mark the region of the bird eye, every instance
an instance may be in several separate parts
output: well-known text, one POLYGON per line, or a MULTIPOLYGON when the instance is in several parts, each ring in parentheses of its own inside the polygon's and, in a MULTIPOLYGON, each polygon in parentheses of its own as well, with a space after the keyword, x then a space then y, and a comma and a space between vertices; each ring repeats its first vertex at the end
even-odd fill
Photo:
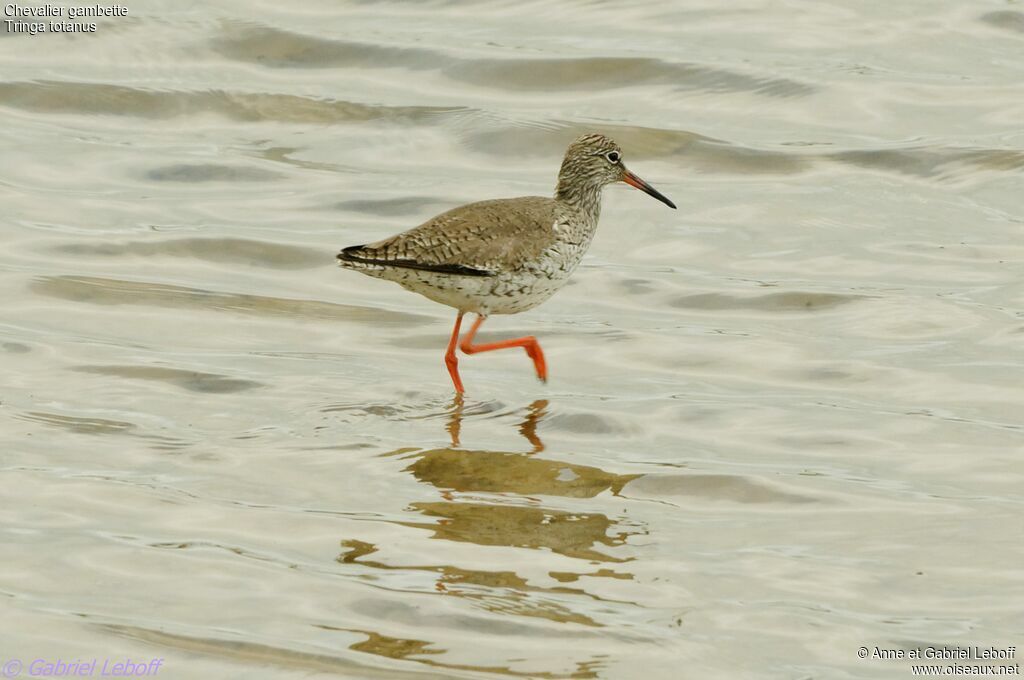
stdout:
POLYGON ((620 160, 620 154, 615 151, 610 151, 605 156, 608 161, 613 164, 617 164, 620 160))

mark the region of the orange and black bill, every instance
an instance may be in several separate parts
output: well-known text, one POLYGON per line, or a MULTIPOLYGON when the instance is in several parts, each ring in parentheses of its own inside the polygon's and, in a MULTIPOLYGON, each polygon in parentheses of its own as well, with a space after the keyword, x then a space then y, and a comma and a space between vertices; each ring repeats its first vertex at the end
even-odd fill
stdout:
POLYGON ((622 181, 636 188, 641 190, 676 210, 676 205, 669 199, 654 188, 649 184, 628 170, 625 170, 622 181))

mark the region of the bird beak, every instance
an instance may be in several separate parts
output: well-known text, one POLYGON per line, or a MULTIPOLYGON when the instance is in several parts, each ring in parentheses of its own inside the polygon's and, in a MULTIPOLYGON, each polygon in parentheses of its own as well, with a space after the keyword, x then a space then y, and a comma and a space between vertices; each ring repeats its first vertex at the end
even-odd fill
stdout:
POLYGON ((631 172, 623 168, 623 176, 622 181, 636 188, 641 190, 667 205, 671 208, 676 209, 676 205, 669 199, 654 188, 649 184, 631 172))

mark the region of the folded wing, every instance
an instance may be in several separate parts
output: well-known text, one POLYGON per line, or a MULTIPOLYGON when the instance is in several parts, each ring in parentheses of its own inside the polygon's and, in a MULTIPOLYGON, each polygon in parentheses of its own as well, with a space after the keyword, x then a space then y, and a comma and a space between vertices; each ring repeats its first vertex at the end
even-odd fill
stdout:
POLYGON ((504 271, 513 270, 523 262, 534 260, 555 241, 555 204, 552 199, 537 197, 486 201, 465 205, 442 214, 408 231, 378 242, 343 249, 337 258, 343 263, 404 268, 467 276, 494 276, 504 271))

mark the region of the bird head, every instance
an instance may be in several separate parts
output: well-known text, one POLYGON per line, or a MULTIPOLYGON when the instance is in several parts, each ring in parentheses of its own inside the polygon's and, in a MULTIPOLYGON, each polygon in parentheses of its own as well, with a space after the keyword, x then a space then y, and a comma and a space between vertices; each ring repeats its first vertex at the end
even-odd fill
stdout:
POLYGON ((641 190, 674 209, 677 208, 673 202, 625 167, 621 148, 612 139, 600 134, 593 133, 581 136, 568 147, 559 174, 559 185, 568 187, 590 185, 598 188, 621 181, 641 190))

